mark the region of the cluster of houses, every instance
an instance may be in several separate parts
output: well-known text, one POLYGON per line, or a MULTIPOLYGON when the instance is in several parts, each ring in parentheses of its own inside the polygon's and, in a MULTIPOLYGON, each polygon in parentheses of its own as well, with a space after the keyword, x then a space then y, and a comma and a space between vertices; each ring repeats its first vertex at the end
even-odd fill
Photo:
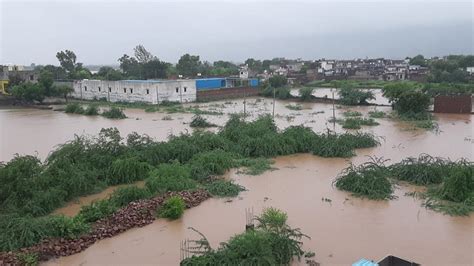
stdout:
MULTIPOLYGON (((270 65, 268 70, 258 74, 254 73, 255 76, 264 80, 274 75, 282 75, 287 77, 290 83, 298 82, 302 83, 315 80, 341 80, 345 79, 362 80, 382 80, 389 81, 406 80, 425 81, 429 72, 427 67, 416 65, 410 65, 408 60, 399 60, 379 58, 379 59, 331 60, 323 59, 311 61, 304 61, 300 59, 294 60, 287 60, 283 63, 278 65, 270 65)), ((241 67, 241 73, 248 77, 251 72, 247 66, 241 67)))

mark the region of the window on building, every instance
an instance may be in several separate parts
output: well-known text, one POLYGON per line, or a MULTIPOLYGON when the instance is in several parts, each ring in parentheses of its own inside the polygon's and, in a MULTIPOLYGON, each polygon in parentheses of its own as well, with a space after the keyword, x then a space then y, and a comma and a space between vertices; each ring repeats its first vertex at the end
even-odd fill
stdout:
POLYGON ((110 93, 112 89, 111 88, 110 86, 108 89, 110 93))
POLYGON ((133 89, 131 87, 130 89, 130 93, 133 93, 133 89))
POLYGON ((149 89, 146 89, 146 94, 149 94, 149 89))
POLYGON ((186 92, 187 91, 187 87, 184 87, 184 92, 186 92))
POLYGON ((34 79, 34 75, 30 75, 30 80, 33 81, 34 79))
POLYGON ((126 88, 123 89, 124 93, 126 93, 126 88))
POLYGON ((179 87, 176 87, 176 93, 180 92, 179 91, 179 87))
POLYGON ((87 91, 87 86, 84 86, 84 90, 87 91))
POLYGON ((101 91, 101 87, 99 85, 98 90, 100 93, 101 91))

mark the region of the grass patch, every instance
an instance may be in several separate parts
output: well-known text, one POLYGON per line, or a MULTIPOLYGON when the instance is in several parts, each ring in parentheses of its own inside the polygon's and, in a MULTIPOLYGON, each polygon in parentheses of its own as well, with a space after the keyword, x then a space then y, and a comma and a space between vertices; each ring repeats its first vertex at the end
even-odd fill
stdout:
POLYGON ((363 126, 375 126, 380 124, 377 122, 372 118, 363 118, 355 117, 353 118, 349 118, 339 121, 339 123, 341 123, 343 128, 348 129, 360 129, 362 125, 363 126))
POLYGON ((84 115, 90 116, 94 116, 99 115, 99 109, 97 105, 93 104, 89 105, 88 106, 85 110, 84 113, 84 115))
POLYGON ((80 104, 76 103, 70 103, 66 105, 65 110, 66 113, 83 114, 85 111, 83 107, 80 104))
POLYGON ((227 180, 218 179, 211 182, 205 185, 206 190, 212 195, 218 197, 236 197, 240 192, 245 190, 245 188, 239 185, 227 180))
POLYGON ((259 175, 265 172, 265 171, 274 169, 276 169, 271 166, 274 162, 274 161, 267 158, 245 158, 241 159, 237 159, 237 165, 241 167, 243 167, 243 169, 239 170, 239 173, 242 173, 248 175, 259 175))

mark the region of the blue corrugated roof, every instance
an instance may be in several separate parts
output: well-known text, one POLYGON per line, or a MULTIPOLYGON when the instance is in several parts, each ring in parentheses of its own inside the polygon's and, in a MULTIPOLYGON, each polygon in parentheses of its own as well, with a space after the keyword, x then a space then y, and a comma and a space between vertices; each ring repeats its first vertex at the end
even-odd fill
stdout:
POLYGON ((378 264, 374 262, 364 259, 360 259, 360 260, 352 264, 352 266, 378 266, 378 264))

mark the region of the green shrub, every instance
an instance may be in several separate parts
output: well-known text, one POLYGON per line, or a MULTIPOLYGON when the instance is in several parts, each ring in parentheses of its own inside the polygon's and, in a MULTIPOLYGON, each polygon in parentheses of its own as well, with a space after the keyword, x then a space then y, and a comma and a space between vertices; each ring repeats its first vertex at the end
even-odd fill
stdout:
POLYGON ((285 105, 285 107, 291 110, 298 111, 303 109, 301 105, 299 104, 289 104, 285 105))
POLYGON ((74 238, 89 231, 89 226, 80 218, 72 218, 64 216, 49 216, 34 218, 30 216, 6 215, 1 215, 0 218, 0 240, 0 251, 8 251, 30 246, 35 244, 48 237, 53 237, 74 238))
POLYGON ((349 117, 357 117, 362 116, 362 113, 361 113, 357 111, 352 111, 348 110, 349 111, 345 111, 343 114, 344 116, 349 117))
POLYGON ((273 97, 275 93, 275 97, 278 99, 287 99, 292 98, 292 96, 288 87, 282 87, 274 88, 269 86, 267 87, 266 87, 262 90, 261 95, 267 97, 273 97))
POLYGON ((116 203, 108 199, 103 199, 105 200, 100 200, 92 202, 90 205, 86 205, 82 206, 78 215, 82 217, 83 218, 85 222, 90 223, 94 222, 98 220, 109 216, 115 212, 119 208, 116 203))
POLYGON ((83 114, 85 111, 83 107, 80 104, 76 103, 70 103, 66 105, 65 110, 66 113, 83 114))
POLYGON ((344 169, 334 182, 336 187, 341 190, 352 192, 353 195, 360 197, 364 197, 376 200, 384 200, 393 198, 392 193, 394 192, 391 184, 387 177, 388 171, 383 164, 383 161, 379 160, 373 160, 375 161, 365 163, 358 166, 352 164, 348 167, 344 169))
POLYGON ((85 109, 84 113, 85 115, 92 116, 99 115, 99 109, 97 105, 90 105, 85 109))
POLYGON ((148 163, 144 162, 140 162, 137 158, 128 158, 126 159, 118 159, 113 162, 110 168, 109 174, 107 180, 109 185, 110 184, 132 183, 134 182, 145 179, 148 175, 149 170, 150 171, 151 167, 148 163))
POLYGON ((279 231, 283 228, 285 227, 288 217, 286 213, 282 211, 272 207, 268 208, 266 208, 263 212, 258 218, 259 226, 260 228, 264 228, 271 231, 279 231))
POLYGON ((313 94, 314 88, 310 87, 304 87, 299 89, 299 94, 302 101, 310 101, 315 97, 311 94, 313 94))
POLYGON ((399 180, 406 181, 413 184, 418 185, 423 185, 440 184, 443 180, 444 176, 448 173, 449 169, 449 162, 441 158, 433 157, 429 155, 425 154, 421 154, 418 158, 409 157, 405 159, 398 163, 391 165, 390 168, 391 175, 395 178, 399 180))
POLYGON ((184 212, 186 205, 184 201, 181 197, 177 196, 172 196, 165 200, 162 206, 158 208, 158 213, 159 217, 163 218, 167 218, 173 220, 180 218, 184 212))
POLYGON ((217 179, 205 185, 206 190, 212 195, 218 197, 236 197, 241 191, 245 190, 245 188, 239 185, 234 183, 231 181, 221 179, 217 179))
POLYGON ((385 117, 386 113, 385 115, 385 112, 381 111, 377 111, 375 110, 373 111, 369 111, 369 117, 374 118, 381 118, 385 117))
POLYGON ((342 104, 349 105, 363 105, 368 104, 367 100, 375 99, 374 95, 373 95, 372 91, 368 90, 364 90, 356 88, 350 87, 343 87, 338 91, 339 99, 342 104))
POLYGON ((360 129, 362 125, 363 126, 375 126, 380 124, 377 122, 372 118, 362 118, 356 117, 354 118, 348 118, 341 121, 342 125, 343 128, 348 129, 360 129))
POLYGON ((215 127, 216 125, 207 121, 205 118, 199 115, 195 115, 192 119, 191 124, 190 122, 190 127, 204 128, 209 127, 215 127))
MULTIPOLYGON (((149 191, 153 193, 164 193, 170 191, 181 191, 193 189, 197 187, 197 183, 193 180, 185 177, 181 175, 175 176, 153 176, 147 179, 145 184, 149 191)), ((156 175, 153 172, 152 175, 156 175)))
POLYGON ((395 103, 395 109, 399 114, 407 116, 414 116, 409 114, 422 114, 426 113, 430 104, 430 98, 428 95, 421 92, 413 91, 406 91, 401 94, 398 99, 395 103))
POLYGON ((117 107, 112 107, 108 110, 103 112, 102 115, 103 116, 107 118, 114 119, 124 119, 128 117, 124 114, 123 110, 117 107))
POLYGON ((235 155, 221 150, 215 150, 213 151, 199 153, 193 156, 189 163, 191 167, 191 174, 194 179, 203 179, 208 177, 212 175, 221 175, 234 166, 234 161, 235 155))
POLYGON ((150 191, 146 188, 140 188, 136 186, 128 186, 126 187, 121 187, 115 190, 110 197, 110 201, 114 203, 114 205, 119 206, 119 207, 124 206, 130 203, 130 202, 142 199, 149 198, 151 195, 150 191))
POLYGON ((440 193, 440 197, 445 200, 456 202, 463 202, 469 199, 474 200, 474 166, 463 165, 461 166, 456 166, 452 168, 449 174, 441 187, 440 193))
POLYGON ((30 266, 34 266, 38 265, 38 255, 35 253, 20 253, 16 255, 22 266, 23 265, 30 266))
POLYGON ((268 170, 269 170, 273 169, 271 165, 275 162, 267 158, 243 158, 241 159, 236 159, 236 166, 243 167, 244 167, 243 171, 241 173, 249 175, 259 175, 268 170))

